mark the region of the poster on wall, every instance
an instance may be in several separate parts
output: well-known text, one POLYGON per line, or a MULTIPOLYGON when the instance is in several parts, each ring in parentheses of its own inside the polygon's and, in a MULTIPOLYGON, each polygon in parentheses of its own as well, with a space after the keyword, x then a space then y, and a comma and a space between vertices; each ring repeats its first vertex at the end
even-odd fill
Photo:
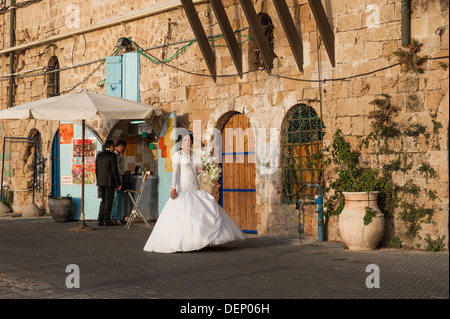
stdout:
POLYGON ((72 142, 73 134, 73 123, 62 123, 61 122, 59 132, 60 130, 60 144, 69 144, 72 142))
MULTIPOLYGON (((85 184, 96 184, 95 173, 95 166, 96 150, 97 146, 95 137, 90 139, 84 139, 85 145, 85 184)), ((82 180, 82 139, 73 138, 72 141, 72 184, 81 184, 82 180)))

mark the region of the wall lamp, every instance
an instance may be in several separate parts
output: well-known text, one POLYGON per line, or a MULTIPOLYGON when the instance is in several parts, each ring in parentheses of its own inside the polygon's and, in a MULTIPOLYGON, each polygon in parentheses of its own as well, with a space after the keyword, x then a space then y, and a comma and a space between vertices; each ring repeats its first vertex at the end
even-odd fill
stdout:
POLYGON ((126 37, 120 37, 116 45, 116 47, 117 47, 121 49, 131 50, 133 49, 133 45, 131 40, 126 37))

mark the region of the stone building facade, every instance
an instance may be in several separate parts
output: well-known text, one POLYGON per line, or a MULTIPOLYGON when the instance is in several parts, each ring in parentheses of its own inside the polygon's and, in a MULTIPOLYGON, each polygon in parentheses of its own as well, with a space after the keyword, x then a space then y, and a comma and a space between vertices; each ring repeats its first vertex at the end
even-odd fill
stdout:
MULTIPOLYGON (((232 114, 244 113, 253 128, 267 128, 267 146, 272 142, 281 153, 279 141, 270 141, 269 128, 275 128, 279 132, 290 109, 300 103, 314 108, 321 117, 325 128, 324 145, 329 145, 334 132, 339 128, 354 146, 372 131, 370 112, 376 108, 371 102, 386 93, 401 110, 395 119, 404 127, 414 123, 426 129, 420 134, 403 135, 393 143, 396 153, 380 154, 381 140, 363 155, 367 164, 379 169, 405 153, 411 171, 399 170, 392 175, 396 185, 404 186, 412 179, 421 189, 417 205, 433 210, 431 222, 422 223, 418 235, 408 241, 415 247, 426 247, 425 238, 448 240, 449 169, 448 146, 448 91, 449 13, 448 0, 411 1, 410 34, 421 46, 417 56, 428 56, 422 65, 423 73, 407 71, 394 53, 402 48, 402 0, 359 0, 349 1, 325 0, 321 2, 334 35, 335 66, 331 63, 308 0, 286 0, 287 6, 302 40, 303 64, 300 72, 272 0, 251 0, 256 12, 265 12, 273 23, 273 67, 270 74, 255 62, 254 44, 239 0, 222 1, 242 49, 243 76, 239 77, 224 38, 213 39, 217 78, 213 81, 198 43, 194 43, 168 63, 155 63, 141 55, 140 62, 140 101, 187 117, 190 130, 195 120, 200 120, 202 130, 215 127, 221 130, 232 114), (423 162, 433 169, 433 178, 420 173, 423 162), (431 200, 426 193, 435 195, 431 200)), ((180 1, 114 1, 42 0, 15 7, 15 44, 11 46, 10 37, 11 3, 7 0, 0 4, 0 103, 2 110, 10 107, 10 72, 14 73, 12 105, 18 105, 47 97, 53 57, 58 58, 60 95, 84 87, 104 94, 106 88, 98 83, 106 77, 105 57, 114 55, 118 38, 129 37, 150 55, 162 60, 174 56, 179 49, 195 37, 180 1), (10 53, 13 53, 14 67, 10 68, 10 53)), ((281 163, 256 163, 256 210, 258 234, 298 236, 298 211, 284 200, 284 183, 281 163), (277 167, 271 174, 261 173, 265 164, 277 167)), ((29 183, 32 159, 26 143, 17 143, 9 153, 9 166, 3 169, 4 180, 15 188, 13 210, 21 212, 31 196, 29 183)), ((4 121, 0 123, 1 144, 5 136, 28 137, 38 130, 42 143, 42 155, 50 161, 53 137, 59 126, 53 121, 4 121)), ((194 1, 197 12, 207 36, 222 34, 209 1, 194 1)), ((405 233, 407 227, 398 213, 388 218, 387 231, 383 242, 388 245, 395 236, 407 241, 405 233)), ((304 236, 317 237, 315 208, 311 206, 305 210, 303 223, 304 236)), ((88 127, 104 141, 118 122, 87 122, 88 127)), ((337 215, 326 220, 327 240, 340 240, 337 227, 337 215)), ((44 181, 44 191, 48 193, 51 177, 47 168, 44 181)), ((324 176, 332 176, 331 170, 324 176)))

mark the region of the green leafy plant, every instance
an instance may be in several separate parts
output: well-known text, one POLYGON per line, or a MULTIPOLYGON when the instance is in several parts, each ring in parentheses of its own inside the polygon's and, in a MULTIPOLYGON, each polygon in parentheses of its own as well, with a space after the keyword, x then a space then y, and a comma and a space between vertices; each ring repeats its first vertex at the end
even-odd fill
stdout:
POLYGON ((14 193, 11 191, 5 190, 3 200, 2 198, 2 202, 10 208, 12 208, 12 205, 14 201, 14 193))
POLYGON ((443 62, 439 62, 439 66, 445 70, 446 72, 448 68, 448 64, 447 64, 443 62))
MULTIPOLYGON (((390 161, 382 164, 382 176, 392 185, 379 201, 380 209, 388 216, 395 216, 401 220, 406 227, 405 236, 412 243, 412 239, 422 239, 419 235, 423 223, 430 223, 434 214, 434 209, 419 205, 419 201, 424 194, 430 200, 440 200, 436 190, 428 189, 427 185, 421 187, 414 183, 414 179, 407 177, 415 173, 422 174, 426 179, 437 178, 437 173, 427 162, 421 162, 418 168, 413 168, 413 160, 411 155, 402 145, 401 136, 417 137, 422 134, 427 140, 430 136, 426 126, 418 123, 412 123, 404 124, 396 122, 396 117, 401 109, 392 104, 390 95, 382 94, 381 98, 374 99, 371 103, 377 107, 369 115, 374 133, 378 138, 379 151, 375 153, 380 161, 380 155, 389 155, 390 161), (407 179, 407 183, 396 184, 399 175, 407 179), (395 172, 400 173, 395 177, 395 172)), ((413 60, 421 45, 413 41, 408 54, 401 54, 403 59, 402 63, 410 65, 413 70, 418 65, 413 65, 419 60, 413 60)), ((407 240, 404 244, 400 238, 396 236, 391 239, 391 246, 400 248, 409 244, 407 240)), ((437 134, 442 124, 436 121, 437 113, 430 113, 433 125, 433 133, 437 134)), ((415 246, 421 248, 420 243, 415 246)))
POLYGON ((445 234, 442 238, 440 237, 434 240, 428 235, 427 234, 427 238, 425 240, 427 244, 427 246, 425 249, 426 251, 430 251, 434 252, 441 251, 445 250, 445 242, 444 244, 445 234))
POLYGON ((403 67, 405 72, 412 71, 416 73, 424 73, 424 70, 422 66, 429 56, 419 57, 417 52, 420 52, 420 48, 424 45, 420 43, 415 39, 412 39, 410 44, 406 46, 407 50, 399 49, 392 53, 399 58, 399 61, 403 67))
POLYGON ((416 207, 416 203, 412 202, 404 202, 401 204, 402 210, 399 215, 400 219, 405 222, 406 228, 406 235, 411 239, 414 237, 416 237, 421 229, 421 223, 430 223, 432 219, 434 213, 433 209, 427 208, 423 205, 420 207, 416 207))
POLYGON ((437 134, 440 128, 444 128, 443 127, 442 123, 439 122, 433 119, 432 118, 433 128, 433 133, 436 134, 437 134))
MULTIPOLYGON (((334 194, 330 196, 325 204, 327 215, 336 215, 341 213, 345 204, 345 199, 342 192, 366 192, 379 191, 382 193, 386 192, 390 186, 387 180, 380 178, 378 172, 371 168, 362 167, 360 162, 361 150, 369 147, 371 141, 375 140, 376 136, 373 134, 362 140, 357 151, 352 150, 350 143, 346 141, 340 129, 338 129, 333 136, 332 143, 329 147, 324 147, 322 150, 330 155, 324 159, 324 165, 328 166, 333 163, 337 166, 336 171, 336 176, 329 184, 325 191, 328 193, 334 190, 334 194)), ((367 206, 364 221, 365 225, 369 224, 376 212, 367 206)))
POLYGON ((376 211, 369 207, 366 207, 366 213, 364 217, 363 216, 364 225, 369 225, 372 221, 373 217, 377 216, 376 215, 376 211))
POLYGON ((439 198, 437 194, 437 190, 431 190, 431 189, 427 191, 426 195, 428 196, 429 200, 436 201, 434 200, 438 200, 442 202, 440 198, 439 198))
POLYGON ((431 166, 429 163, 425 163, 423 162, 419 168, 416 170, 419 172, 425 174, 426 177, 435 178, 437 177, 437 173, 436 172, 431 166))
POLYGON ((403 133, 407 136, 414 136, 416 137, 421 134, 425 134, 426 130, 426 128, 424 125, 415 123, 408 126, 403 133))
POLYGON ((392 238, 390 242, 390 246, 394 248, 400 249, 403 248, 403 244, 401 239, 397 236, 396 236, 392 237, 392 238))
MULTIPOLYGON (((384 94, 380 97, 369 103, 375 106, 374 110, 368 114, 372 121, 373 130, 366 138, 362 139, 358 151, 353 151, 340 130, 337 130, 333 137, 331 145, 322 149, 321 156, 325 167, 335 164, 336 168, 336 176, 328 185, 326 192, 331 194, 324 205, 327 216, 340 214, 344 207, 346 201, 341 192, 381 191, 378 197, 378 204, 383 213, 387 216, 400 219, 406 227, 406 238, 395 236, 391 239, 390 246, 398 248, 411 246, 414 239, 422 240, 420 233, 423 223, 431 223, 435 210, 419 203, 424 194, 430 201, 440 200, 436 190, 429 189, 427 184, 422 187, 415 184, 413 176, 418 173, 423 175, 426 179, 437 178, 438 174, 431 165, 425 162, 420 163, 419 167, 413 167, 414 161, 409 151, 405 147, 402 136, 417 137, 421 135, 428 139, 429 134, 425 125, 412 123, 404 124, 396 122, 396 117, 402 109, 393 104, 388 94, 384 94), (360 162, 360 158, 363 148, 368 149, 372 142, 376 142, 376 147, 370 151, 375 155, 380 168, 379 172, 373 167, 365 168, 360 162)), ((433 133, 437 134, 442 124, 436 121, 437 114, 430 114, 433 125, 433 133)), ((366 206, 366 212, 363 223, 368 224, 373 216, 373 210, 366 206)), ((440 237, 434 241, 428 239, 428 246, 441 248, 440 237)), ((419 248, 423 246, 419 244, 415 245, 419 248)))
POLYGON ((370 104, 375 105, 377 108, 369 113, 369 119, 373 119, 372 126, 373 127, 375 136, 388 137, 396 137, 400 136, 401 132, 399 128, 397 123, 393 121, 394 116, 400 111, 400 107, 393 105, 391 101, 391 96, 387 94, 382 94, 383 98, 377 98, 370 102, 370 104))

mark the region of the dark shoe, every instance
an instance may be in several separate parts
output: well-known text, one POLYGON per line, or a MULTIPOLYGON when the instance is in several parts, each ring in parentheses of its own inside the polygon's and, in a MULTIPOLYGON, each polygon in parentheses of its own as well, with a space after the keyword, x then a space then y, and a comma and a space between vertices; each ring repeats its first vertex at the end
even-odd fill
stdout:
POLYGON ((108 222, 104 222, 104 226, 115 226, 118 225, 110 221, 108 222))
POLYGON ((98 221, 98 225, 101 226, 105 225, 104 224, 103 221, 98 221))

